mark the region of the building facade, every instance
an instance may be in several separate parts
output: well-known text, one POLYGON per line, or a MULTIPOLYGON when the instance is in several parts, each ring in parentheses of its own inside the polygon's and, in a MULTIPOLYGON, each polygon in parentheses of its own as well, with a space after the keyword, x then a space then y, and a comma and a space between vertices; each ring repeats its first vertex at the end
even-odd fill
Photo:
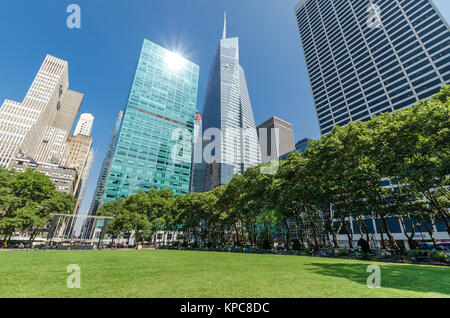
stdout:
POLYGON ((74 134, 75 135, 81 134, 83 135, 90 136, 91 134, 93 124, 94 120, 94 116, 92 114, 88 113, 85 113, 81 114, 75 129, 74 134))
POLYGON ((309 146, 312 140, 313 139, 307 138, 303 138, 305 139, 302 139, 295 144, 295 150, 291 152, 285 154, 279 157, 279 161, 288 159, 290 153, 294 152, 303 153, 304 153, 309 146))
POLYGON ((254 118, 244 72, 239 60, 239 42, 237 37, 231 38, 226 38, 226 19, 225 21, 224 32, 214 59, 210 72, 203 111, 203 136, 211 141, 207 151, 211 150, 208 158, 204 158, 207 164, 219 164, 218 176, 212 175, 207 179, 214 181, 206 190, 210 190, 218 186, 226 184, 232 179, 233 175, 242 173, 248 168, 258 165, 261 161, 260 150, 254 118))
POLYGON ((194 124, 194 139, 192 155, 191 174, 191 178, 190 193, 205 192, 205 164, 203 161, 203 146, 202 123, 202 117, 200 112, 196 111, 195 119, 194 124))
POLYGON ((313 139, 307 138, 305 138, 299 141, 295 144, 295 150, 300 153, 304 153, 310 144, 312 140, 313 139))
POLYGON ((92 137, 80 134, 78 135, 69 136, 67 141, 67 145, 66 150, 61 163, 64 166, 78 169, 82 173, 85 166, 92 147, 92 137))
POLYGON ((56 164, 44 163, 37 162, 29 158, 14 158, 11 162, 9 168, 19 173, 24 172, 29 169, 36 170, 44 174, 49 177, 51 181, 55 184, 57 191, 66 194, 75 195, 76 189, 77 181, 79 177, 77 170, 73 168, 62 167, 56 164))
POLYGON ((199 67, 195 64, 168 50, 148 40, 144 40, 129 98, 124 115, 102 202, 111 201, 118 197, 127 197, 141 190, 148 191, 152 188, 162 189, 166 188, 172 190, 176 194, 185 194, 189 192, 193 133, 199 74, 199 67))
MULTIPOLYGON (((24 99, 21 103, 8 100, 5 100, 0 110, 0 167, 8 167, 10 163, 16 156, 21 157, 28 156, 35 159, 48 129, 57 115, 61 110, 62 102, 67 94, 71 94, 68 88, 69 84, 68 77, 68 62, 49 55, 47 55, 28 91, 24 99)), ((61 136, 61 132, 56 132, 54 138, 61 136)), ((77 106, 75 101, 73 107, 77 106)))
POLYGON ((107 178, 110 170, 116 144, 122 121, 123 115, 123 111, 120 111, 118 116, 116 119, 111 136, 111 137, 104 160, 102 165, 94 194, 89 211, 89 215, 95 215, 98 208, 100 204, 105 190, 107 178))
POLYGON ((73 127, 76 118, 81 104, 83 100, 83 94, 69 90, 68 89, 61 99, 61 105, 52 122, 48 127, 42 139, 35 157, 36 161, 41 162, 46 162, 54 164, 60 164, 66 150, 67 140, 73 127))
POLYGON ((413 105, 419 100, 428 98, 439 91, 442 85, 450 83, 450 28, 431 0, 360 0, 356 1, 342 0, 301 0, 295 8, 306 63, 321 133, 323 135, 329 133, 334 125, 344 126, 351 121, 364 121, 382 112, 392 112, 413 105))
POLYGON ((261 163, 267 163, 273 160, 278 160, 278 158, 294 151, 294 140, 292 124, 277 117, 272 117, 258 126, 257 129, 261 153, 261 163))

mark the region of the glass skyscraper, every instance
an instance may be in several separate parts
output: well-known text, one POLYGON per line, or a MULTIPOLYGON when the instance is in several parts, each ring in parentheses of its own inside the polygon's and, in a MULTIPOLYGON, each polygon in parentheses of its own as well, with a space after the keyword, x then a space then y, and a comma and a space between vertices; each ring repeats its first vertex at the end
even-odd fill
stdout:
POLYGON ((419 100, 428 98, 439 91, 441 85, 450 83, 450 28, 431 0, 301 0, 295 8, 299 28, 318 119, 322 135, 329 133, 334 125, 344 126, 351 121, 368 120, 373 116, 382 112, 392 112, 413 105, 419 100))
POLYGON ((209 139, 208 129, 212 128, 220 130, 221 134, 212 138, 212 142, 218 142, 211 154, 215 161, 208 164, 217 168, 206 167, 206 171, 216 171, 213 173, 206 173, 206 192, 218 186, 226 184, 232 179, 233 175, 242 173, 248 168, 258 165, 261 161, 260 150, 254 118, 243 68, 239 62, 239 42, 237 37, 231 38, 226 38, 226 19, 225 21, 224 32, 214 59, 210 72, 203 112, 203 132, 204 138, 209 139))
POLYGON ((91 204, 89 212, 89 215, 95 215, 96 212, 101 202, 105 189, 107 180, 111 166, 115 148, 117 141, 123 116, 123 111, 120 111, 118 116, 115 122, 108 147, 100 172, 97 184, 91 204))
POLYGON ((147 40, 144 41, 129 99, 125 111, 103 197, 102 204, 118 197, 124 198, 136 193, 141 189, 147 192, 152 188, 162 189, 166 188, 172 190, 176 194, 185 194, 189 192, 192 144, 199 75, 199 67, 195 64, 170 51, 147 40))

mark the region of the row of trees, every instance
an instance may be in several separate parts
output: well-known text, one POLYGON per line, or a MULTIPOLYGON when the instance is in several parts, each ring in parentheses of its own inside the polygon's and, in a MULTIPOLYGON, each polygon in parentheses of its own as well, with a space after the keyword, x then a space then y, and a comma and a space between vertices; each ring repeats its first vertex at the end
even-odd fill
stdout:
POLYGON ((126 199, 118 199, 102 206, 97 213, 116 216, 108 227, 108 232, 115 237, 129 235, 134 231, 137 242, 152 241, 156 232, 182 232, 205 244, 219 244, 225 242, 231 235, 236 242, 244 241, 251 245, 265 239, 270 242, 272 225, 279 224, 286 229, 288 247, 290 239, 289 223, 294 225, 302 245, 319 247, 322 243, 322 232, 327 231, 334 247, 339 247, 338 234, 346 233, 351 245, 354 238, 347 220, 354 219, 358 231, 369 241, 370 228, 364 220, 373 219, 386 236, 382 235, 382 244, 386 240, 393 249, 399 248, 388 225, 388 219, 398 219, 413 248, 418 224, 426 229, 434 243, 433 226, 441 221, 450 234, 449 220, 450 118, 450 86, 444 86, 439 94, 412 107, 393 113, 383 113, 366 122, 354 122, 345 127, 335 127, 331 133, 312 143, 304 154, 292 153, 287 160, 281 162, 275 174, 265 174, 269 165, 250 168, 242 175, 236 175, 229 184, 210 192, 175 196, 169 190, 141 192, 126 199), (381 186, 387 180, 396 187, 392 189, 381 186))
POLYGON ((22 173, 18 173, 6 169, 0 168, 0 230, 1 246, 6 246, 16 231, 30 236, 28 244, 31 246, 36 237, 52 220, 51 213, 70 214, 73 209, 75 201, 74 196, 60 193, 56 191, 56 187, 47 176, 39 172, 30 169, 22 173))

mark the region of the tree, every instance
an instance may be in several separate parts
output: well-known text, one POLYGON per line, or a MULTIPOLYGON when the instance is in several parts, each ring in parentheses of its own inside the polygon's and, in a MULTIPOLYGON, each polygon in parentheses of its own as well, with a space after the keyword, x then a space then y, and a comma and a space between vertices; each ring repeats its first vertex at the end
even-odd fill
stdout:
POLYGON ((272 227, 277 225, 278 224, 279 216, 277 211, 273 210, 264 210, 258 217, 258 222, 259 222, 263 225, 265 234, 267 235, 267 239, 269 243, 272 242, 271 237, 271 231, 272 227))
POLYGON ((29 244, 32 244, 36 236, 51 220, 50 213, 59 213, 68 214, 73 208, 75 200, 73 196, 57 192, 55 186, 47 176, 35 170, 30 169, 22 173, 15 173, 2 169, 0 172, 1 179, 0 184, 0 192, 2 195, 0 201, 0 208, 2 211, 2 215, 0 219, 0 230, 4 238, 4 244, 6 244, 12 236, 15 230, 19 230, 23 233, 28 232, 30 235, 29 244))

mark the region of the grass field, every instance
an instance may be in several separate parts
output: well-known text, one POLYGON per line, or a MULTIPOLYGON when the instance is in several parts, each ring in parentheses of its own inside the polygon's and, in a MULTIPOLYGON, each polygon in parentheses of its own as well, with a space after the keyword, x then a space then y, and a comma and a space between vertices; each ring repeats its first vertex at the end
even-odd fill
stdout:
POLYGON ((181 251, 124 251, 55 251, 33 252, 0 252, 0 298, 17 297, 157 297, 192 298, 221 297, 264 297, 287 298, 314 297, 450 297, 450 267, 440 267, 379 263, 381 270, 381 288, 368 288, 366 282, 368 275, 366 267, 372 263, 359 261, 308 257, 181 251), (66 271, 68 264, 78 264, 81 269, 81 289, 70 289, 66 287, 66 280, 69 275, 66 271))

